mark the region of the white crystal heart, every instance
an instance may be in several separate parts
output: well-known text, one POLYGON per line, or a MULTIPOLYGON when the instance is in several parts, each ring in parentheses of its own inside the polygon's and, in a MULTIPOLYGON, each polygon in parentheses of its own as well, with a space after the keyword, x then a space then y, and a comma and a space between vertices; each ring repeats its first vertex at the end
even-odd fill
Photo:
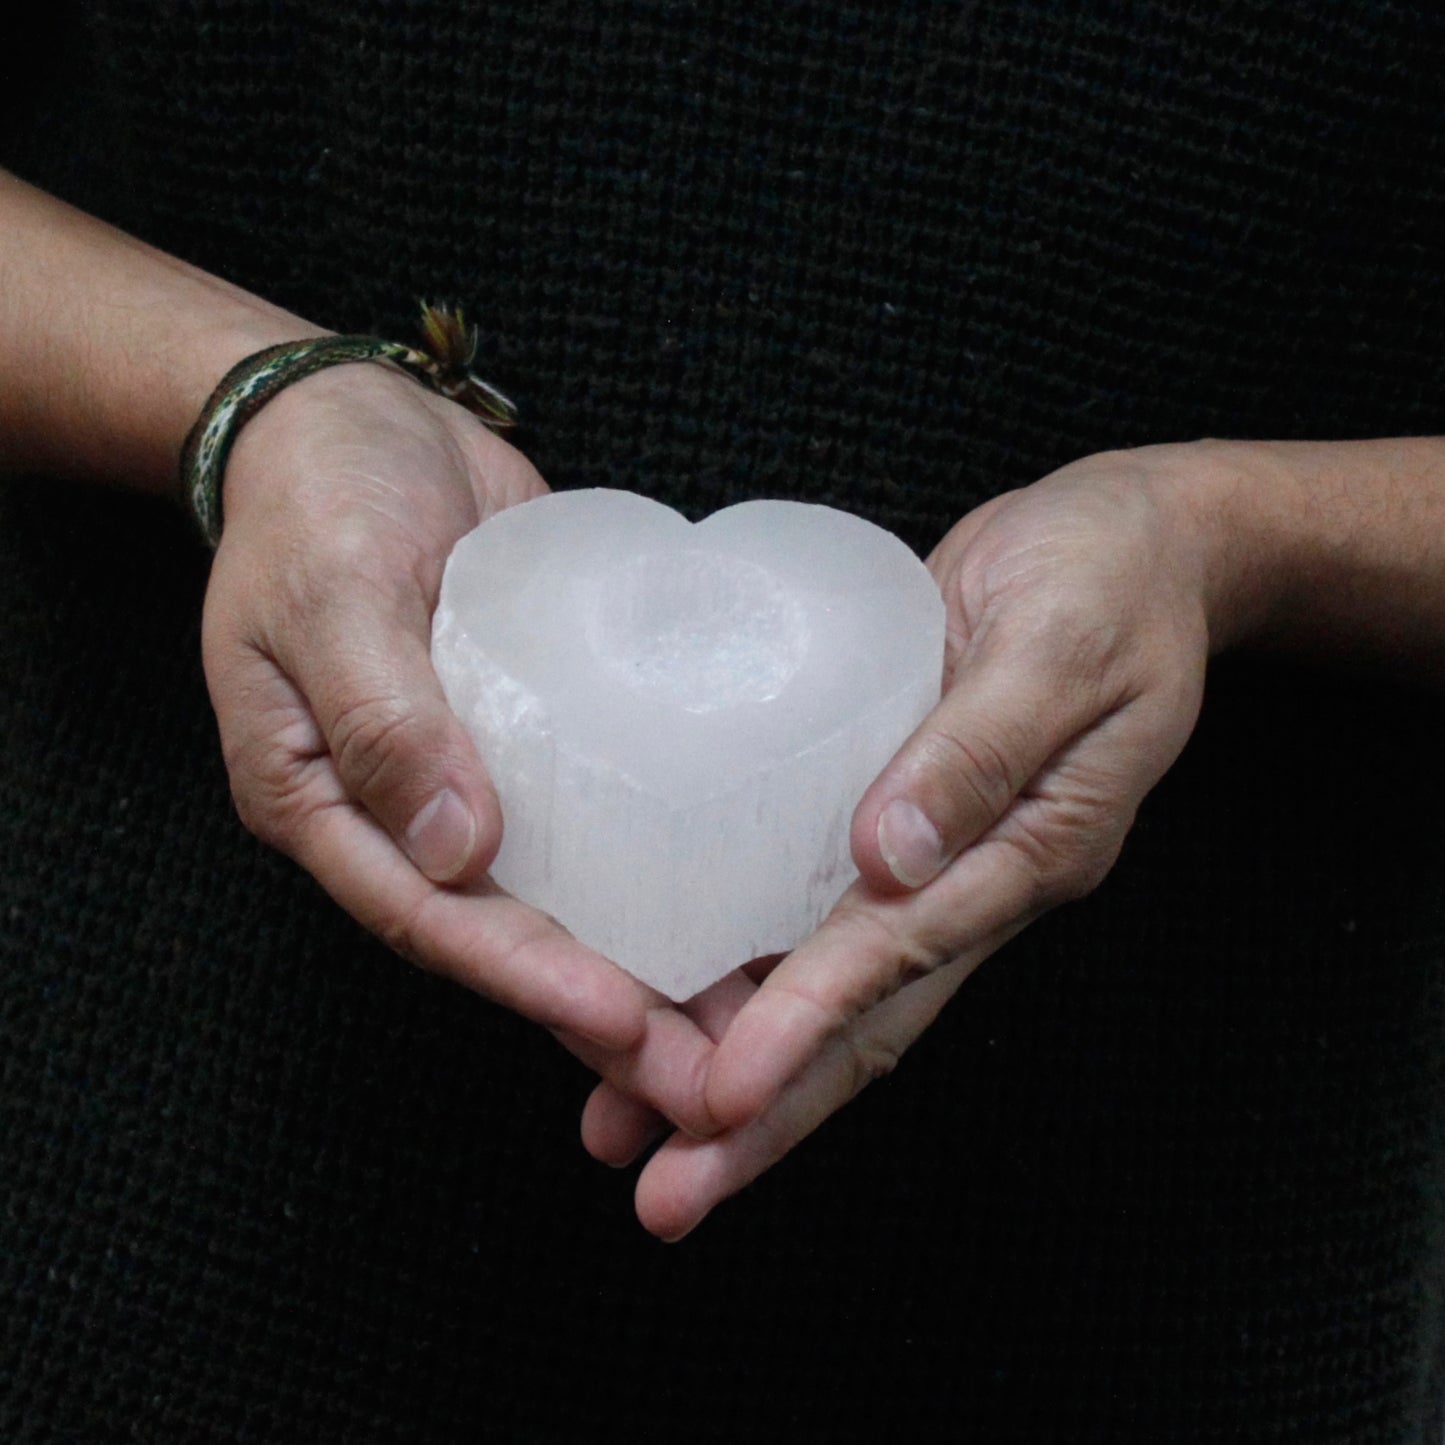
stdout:
POLYGON ((939 697, 945 614, 937 586, 917 558, 898 538, 858 517, 826 507, 786 501, 747 501, 692 524, 672 509, 631 492, 596 489, 550 494, 494 515, 458 542, 446 566, 433 628, 432 658, 450 703, 475 740, 501 797, 505 834, 492 876, 516 896, 552 914, 581 939, 674 1000, 686 999, 750 958, 789 949, 815 927, 853 877, 848 838, 851 814, 864 789, 939 697))

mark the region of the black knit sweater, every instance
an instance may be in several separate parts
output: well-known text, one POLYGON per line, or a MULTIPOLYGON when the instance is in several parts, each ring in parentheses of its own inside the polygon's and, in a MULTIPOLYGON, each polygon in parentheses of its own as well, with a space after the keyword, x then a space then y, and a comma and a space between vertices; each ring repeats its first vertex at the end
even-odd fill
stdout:
MULTIPOLYGON (((206 563, 182 520, 160 505, 36 482, 0 489, 0 1432, 4 1442, 412 1442, 655 1439, 1438 1442, 1445 1259, 1445 707, 1426 692, 1261 658, 1219 664, 1195 740, 1146 805, 1118 868, 1098 894, 1039 923, 978 973, 898 1071, 677 1248, 649 1241, 629 1215, 630 1179, 590 1163, 574 1138, 585 1075, 538 1029, 396 961, 233 819, 199 668, 197 630, 206 563)), ((418 296, 463 300, 485 319, 486 372, 524 408, 522 444, 553 485, 621 485, 699 514, 751 495, 790 495, 856 509, 926 550, 973 504, 1091 450, 1210 434, 1332 438, 1440 430, 1444 392, 1445 12, 1430 4, 943 3, 424 3, 138 2, 47 9, 48 45, 7 44, 2 162, 201 264, 335 328, 405 334, 418 296)))

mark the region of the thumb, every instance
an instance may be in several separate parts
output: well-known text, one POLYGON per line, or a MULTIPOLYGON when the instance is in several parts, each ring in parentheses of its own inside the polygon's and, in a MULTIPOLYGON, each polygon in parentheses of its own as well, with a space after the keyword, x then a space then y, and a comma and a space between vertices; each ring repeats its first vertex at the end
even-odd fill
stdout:
POLYGON ((424 875, 436 883, 465 884, 477 881, 491 864, 500 845, 503 821, 497 795, 472 741, 448 705, 430 661, 430 611, 418 596, 392 612, 380 608, 358 614, 353 591, 344 607, 329 607, 308 628, 294 658, 279 658, 307 699, 345 791, 385 829, 424 875))
POLYGON ((924 886, 1004 816, 1017 796, 1058 751, 1103 714, 1096 680, 1087 687, 1075 669, 1051 664, 1037 649, 1026 663, 1010 648, 962 664, 945 696, 912 734, 861 799, 853 818, 850 846, 863 880, 878 893, 894 894, 924 886))

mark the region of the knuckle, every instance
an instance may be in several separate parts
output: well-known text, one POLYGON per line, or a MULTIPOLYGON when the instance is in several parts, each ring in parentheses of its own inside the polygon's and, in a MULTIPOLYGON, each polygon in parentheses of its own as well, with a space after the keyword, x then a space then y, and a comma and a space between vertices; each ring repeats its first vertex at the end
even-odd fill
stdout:
POLYGON ((389 910, 378 915, 371 923, 372 930, 394 952, 407 961, 426 970, 434 971, 422 942, 425 932, 425 917, 430 901, 426 894, 409 907, 389 910))
POLYGON ((236 812, 243 827, 263 842, 274 847, 281 847, 284 837, 281 815, 272 807, 263 802, 252 787, 233 784, 230 791, 236 812))
POLYGON ((854 1014, 852 1003, 838 1001, 801 983, 780 981, 774 986, 813 1017, 814 1031, 820 1038, 831 1039, 844 1034, 854 1014))
POLYGON ((267 845, 289 852, 304 819, 305 811, 298 796, 300 788, 292 770, 279 765, 270 750, 251 742, 223 747, 223 756, 229 779, 231 798, 240 821, 245 829, 267 845))
POLYGON ((338 714, 331 728, 330 745, 338 772, 350 790, 364 799, 384 789, 390 772, 396 767, 398 759, 410 750, 409 745, 416 729, 416 719, 408 706, 398 698, 372 697, 350 704, 338 714))
POLYGON ((939 950, 923 939, 899 927, 894 918, 863 903, 840 904, 835 918, 858 938, 860 955, 876 962, 876 966, 867 970, 849 995, 845 1008, 839 1011, 839 1018, 855 1017, 864 1013, 906 985, 933 972, 944 960, 939 950))
POLYGON ((1110 870, 1113 861, 1113 857, 1102 857, 1093 850, 1081 850, 1066 860, 1056 877, 1052 891, 1055 902, 1060 903, 1077 901, 1089 895, 1102 883, 1110 870))
POLYGON ((1042 829, 1022 826, 1013 841, 1029 877, 1028 915, 1035 917, 1057 906, 1082 899, 1091 893, 1104 881, 1117 858, 1123 838, 1106 838, 1093 831, 1086 831, 1074 836, 1063 835, 1055 828, 1042 829))
POLYGON ((980 734, 966 735, 946 729, 931 734, 926 746, 924 765, 944 783, 948 808, 959 821, 971 818, 996 819, 1007 809, 1015 791, 1011 768, 1004 750, 980 734))
POLYGON ((303 789, 290 781, 261 778, 232 784, 231 797, 242 826, 260 841, 293 857, 298 856, 307 825, 324 804, 307 798, 303 789))
POLYGON ((854 1033, 846 1038, 847 1058, 849 1073, 849 1095, 854 1098, 870 1084, 892 1073, 900 1061, 901 1051, 884 1040, 854 1033))

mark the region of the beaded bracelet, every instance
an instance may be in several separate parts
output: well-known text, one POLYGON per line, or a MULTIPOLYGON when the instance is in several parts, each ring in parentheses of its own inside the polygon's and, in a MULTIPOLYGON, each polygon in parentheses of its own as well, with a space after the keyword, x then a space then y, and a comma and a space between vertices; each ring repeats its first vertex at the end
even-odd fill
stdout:
POLYGON ((467 408, 494 430, 502 432, 516 423, 516 408, 503 394, 470 371, 477 347, 477 333, 458 310, 422 303, 423 345, 413 347, 371 336, 324 336, 273 345, 243 359, 228 371, 210 395, 186 439, 181 456, 180 477, 182 492, 210 548, 218 546, 222 528, 221 488, 227 458, 241 427, 268 401, 287 386, 319 370, 343 363, 377 360, 392 361, 420 383, 467 408))

